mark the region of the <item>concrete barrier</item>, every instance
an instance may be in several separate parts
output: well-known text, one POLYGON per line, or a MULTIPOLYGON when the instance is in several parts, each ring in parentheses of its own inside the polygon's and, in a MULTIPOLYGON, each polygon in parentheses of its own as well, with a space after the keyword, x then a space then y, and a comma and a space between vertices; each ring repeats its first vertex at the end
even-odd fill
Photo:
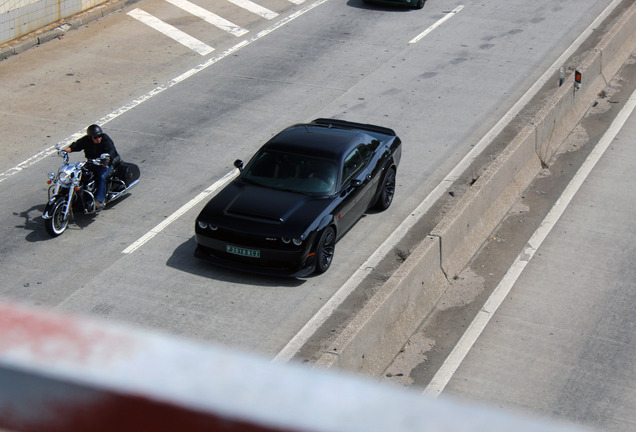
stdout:
POLYGON ((503 218, 510 208, 534 178, 542 167, 535 151, 536 132, 532 126, 526 126, 493 162, 459 201, 447 214, 433 230, 430 234, 440 238, 441 246, 441 266, 447 276, 451 278, 459 274, 486 239, 503 218))
POLYGON ((315 364, 320 367, 335 367, 371 375, 379 374, 392 359, 412 333, 414 328, 421 322, 423 312, 432 310, 447 285, 445 276, 440 268, 440 255, 439 238, 428 236, 418 246, 375 295, 369 301, 363 309, 344 330, 329 350, 322 355, 315 364))
POLYGON ((611 25, 603 37, 575 66, 583 78, 580 88, 575 87, 573 75, 548 98, 529 124, 523 127, 480 177, 405 261, 402 265, 331 344, 328 351, 323 354, 315 364, 319 367, 335 367, 375 375, 383 372, 399 350, 431 311, 444 290, 452 286, 448 281, 462 271, 544 165, 548 165, 560 146, 636 48, 636 3, 632 3, 611 25))

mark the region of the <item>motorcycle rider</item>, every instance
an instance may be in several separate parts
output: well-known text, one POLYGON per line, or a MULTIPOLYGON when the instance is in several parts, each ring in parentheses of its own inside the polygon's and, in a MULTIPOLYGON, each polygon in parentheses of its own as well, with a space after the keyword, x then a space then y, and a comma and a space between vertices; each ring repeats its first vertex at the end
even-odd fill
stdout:
POLYGON ((83 151, 87 159, 98 159, 102 154, 107 153, 110 155, 110 160, 102 162, 102 165, 90 165, 89 169, 94 172, 96 181, 95 206, 95 211, 100 211, 103 207, 106 194, 106 181, 113 167, 113 162, 119 159, 119 155, 111 138, 103 132, 100 126, 95 123, 87 127, 86 135, 73 143, 65 150, 66 152, 83 151))

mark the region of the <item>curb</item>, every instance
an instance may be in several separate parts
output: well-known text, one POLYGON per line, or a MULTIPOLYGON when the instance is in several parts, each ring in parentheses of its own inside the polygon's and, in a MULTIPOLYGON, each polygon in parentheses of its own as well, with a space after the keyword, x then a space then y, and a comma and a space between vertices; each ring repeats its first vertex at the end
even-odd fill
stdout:
POLYGON ((375 294, 321 355, 314 365, 325 368, 338 368, 376 376, 382 373, 422 322, 432 311, 441 295, 450 285, 450 280, 462 271, 542 168, 556 153, 560 146, 636 48, 636 3, 625 9, 593 49, 588 50, 576 69, 585 77, 580 88, 576 87, 573 76, 554 91, 528 124, 522 128, 458 202, 443 218, 390 278, 375 294))

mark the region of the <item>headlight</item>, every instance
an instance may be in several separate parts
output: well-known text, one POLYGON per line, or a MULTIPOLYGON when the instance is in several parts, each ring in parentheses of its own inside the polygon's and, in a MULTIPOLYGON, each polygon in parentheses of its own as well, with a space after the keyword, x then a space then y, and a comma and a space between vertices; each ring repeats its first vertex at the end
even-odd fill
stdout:
POLYGON ((59 182, 64 185, 69 185, 71 182, 71 177, 69 174, 65 173, 60 173, 59 176, 59 182))
POLYGON ((202 220, 199 220, 198 219, 197 224, 201 229, 205 229, 209 228, 210 230, 215 231, 218 229, 218 226, 214 225, 210 225, 210 224, 202 220))
POLYGON ((292 238, 294 239, 286 238, 281 238, 282 242, 285 244, 293 243, 294 245, 298 246, 302 244, 303 240, 299 238, 292 238))
POLYGON ((56 176, 54 172, 49 172, 48 175, 48 179, 52 181, 54 181, 56 176))

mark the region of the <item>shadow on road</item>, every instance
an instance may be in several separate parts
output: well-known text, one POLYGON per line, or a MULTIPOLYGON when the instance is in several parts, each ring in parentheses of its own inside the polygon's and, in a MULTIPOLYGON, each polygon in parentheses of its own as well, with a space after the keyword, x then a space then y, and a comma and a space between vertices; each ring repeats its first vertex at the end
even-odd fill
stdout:
POLYGON ((289 287, 291 288, 300 286, 306 282, 305 280, 296 278, 287 278, 258 275, 222 268, 194 257, 194 251, 196 247, 196 242, 193 236, 176 248, 166 263, 167 266, 172 268, 202 277, 216 280, 239 284, 269 287, 289 287))

